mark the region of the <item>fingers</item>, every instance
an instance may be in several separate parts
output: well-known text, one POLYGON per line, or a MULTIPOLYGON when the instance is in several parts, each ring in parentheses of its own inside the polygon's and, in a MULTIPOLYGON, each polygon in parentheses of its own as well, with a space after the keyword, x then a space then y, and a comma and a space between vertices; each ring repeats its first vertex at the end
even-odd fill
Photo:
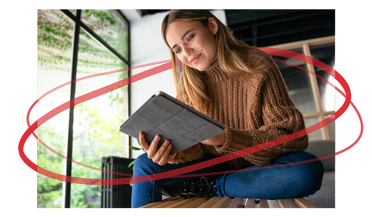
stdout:
POLYGON ((144 135, 141 131, 139 134, 139 141, 141 145, 147 153, 147 150, 148 152, 149 146, 146 140, 145 139, 144 135))
POLYGON ((173 153, 175 154, 171 154, 168 158, 168 162, 172 160, 176 157, 177 153, 173 153))
POLYGON ((153 162, 160 164, 158 165, 163 165, 168 162, 167 160, 164 164, 164 158, 167 159, 168 154, 171 148, 171 145, 169 144, 169 140, 165 140, 164 142, 157 152, 153 159, 153 162))
POLYGON ((155 156, 157 151, 157 147, 160 140, 160 136, 158 135, 156 135, 154 139, 152 141, 147 152, 148 156, 148 158, 153 159, 155 156))
POLYGON ((141 131, 140 133, 139 140, 141 145, 147 153, 149 159, 152 159, 154 163, 157 163, 162 166, 169 162, 169 161, 174 159, 177 153, 171 154, 170 155, 170 151, 172 147, 169 140, 165 140, 161 146, 157 151, 158 144, 161 138, 158 134, 157 134, 149 146, 148 144, 143 133, 141 131))
POLYGON ((158 164, 162 166, 163 165, 164 165, 170 161, 174 159, 177 153, 171 154, 170 153, 172 146, 173 145, 169 144, 166 151, 163 155, 158 163, 158 164))

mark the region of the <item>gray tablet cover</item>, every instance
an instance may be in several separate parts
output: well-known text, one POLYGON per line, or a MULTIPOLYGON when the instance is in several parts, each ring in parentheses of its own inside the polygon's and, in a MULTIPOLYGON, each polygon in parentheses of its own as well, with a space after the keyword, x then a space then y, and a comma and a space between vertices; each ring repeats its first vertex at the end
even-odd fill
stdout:
POLYGON ((150 144, 156 135, 160 135, 161 139, 158 144, 160 147, 167 138, 173 146, 170 153, 175 153, 199 143, 216 135, 223 133, 225 126, 222 124, 187 105, 161 91, 160 91, 156 94, 155 94, 146 102, 131 116, 120 126, 120 131, 139 140, 139 132, 142 131, 145 135, 146 141, 150 144))

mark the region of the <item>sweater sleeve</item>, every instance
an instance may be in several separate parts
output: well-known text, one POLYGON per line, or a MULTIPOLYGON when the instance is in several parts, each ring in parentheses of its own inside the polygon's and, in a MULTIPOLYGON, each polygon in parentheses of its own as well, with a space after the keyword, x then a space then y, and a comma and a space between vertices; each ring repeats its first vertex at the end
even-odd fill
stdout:
MULTIPOLYGON (((175 164, 182 163, 183 163, 201 158, 204 154, 205 152, 200 143, 199 143, 192 146, 177 153, 176 157, 172 160, 167 163, 175 164)), ((183 84, 183 74, 181 74, 180 77, 179 81, 179 85, 180 93, 182 96, 178 95, 177 94, 176 99, 192 107, 193 107, 191 102, 189 99, 183 84)))
MULTIPOLYGON (((288 91, 280 72, 272 57, 267 53, 260 51, 260 57, 257 65, 262 65, 261 70, 263 77, 260 84, 261 92, 261 99, 262 120, 263 124, 257 129, 247 130, 242 130, 231 128, 226 126, 225 131, 227 136, 224 144, 215 147, 216 152, 222 154, 226 154, 242 150, 246 148, 255 146, 299 131, 305 128, 303 116, 295 106, 289 95, 288 91)), ((308 136, 306 135, 296 139, 259 151, 243 156, 244 159, 256 164, 260 165, 268 163, 284 153, 302 151, 308 147, 308 136)))

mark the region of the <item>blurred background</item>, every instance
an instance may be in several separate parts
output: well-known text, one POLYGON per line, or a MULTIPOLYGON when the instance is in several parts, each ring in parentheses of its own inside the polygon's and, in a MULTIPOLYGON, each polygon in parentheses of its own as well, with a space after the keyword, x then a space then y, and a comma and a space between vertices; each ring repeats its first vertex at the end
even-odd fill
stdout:
MULTIPOLYGON (((57 86, 77 79, 112 71, 170 59, 169 52, 161 36, 161 22, 169 10, 92 10, 88 9, 72 10, 38 10, 37 23, 38 33, 38 97, 42 97, 37 104, 38 118, 65 102, 100 88, 159 65, 157 64, 142 68, 109 73, 69 84, 43 97, 43 95, 57 86)), ((134 159, 144 152, 135 148, 139 146, 136 139, 130 138, 119 131, 120 125, 152 95, 160 90, 176 97, 171 69, 115 90, 78 105, 57 115, 37 129, 37 135, 44 144, 38 142, 37 165, 56 173, 77 177, 98 179, 102 177, 100 170, 93 170, 67 161, 48 150, 45 145, 74 160, 93 167, 101 168, 102 156, 117 156, 134 159)), ((230 28, 235 37, 254 47, 270 47, 288 50, 313 57, 335 68, 335 10, 211 10, 220 20, 230 28)), ((306 127, 313 125, 333 114, 335 110, 335 90, 321 79, 297 68, 280 62, 282 60, 306 68, 332 83, 335 81, 329 74, 309 64, 273 55, 276 60, 294 103, 304 115, 306 127)), ((58 207, 99 208, 102 195, 100 186, 65 183, 38 174, 37 207, 58 207)), ((335 126, 334 122, 309 135, 310 141, 335 140, 335 126)))

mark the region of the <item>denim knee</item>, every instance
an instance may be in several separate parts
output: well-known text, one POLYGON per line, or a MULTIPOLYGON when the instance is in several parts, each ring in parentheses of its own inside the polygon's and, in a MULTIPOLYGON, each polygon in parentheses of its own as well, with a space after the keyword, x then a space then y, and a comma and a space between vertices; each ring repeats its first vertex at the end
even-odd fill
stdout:
POLYGON ((294 161, 297 162, 306 161, 302 164, 307 168, 307 171, 311 173, 314 177, 322 177, 324 172, 324 167, 321 161, 317 159, 317 156, 316 156, 311 153, 304 151, 305 152, 301 152, 297 153, 299 160, 294 161), (315 161, 312 161, 313 160, 315 161))
POLYGON ((322 182, 324 171, 324 166, 320 160, 310 161, 317 158, 316 156, 308 152, 297 152, 299 153, 291 154, 286 156, 286 161, 295 163, 296 162, 305 162, 300 164, 296 164, 294 173, 300 174, 302 175, 297 176, 299 180, 297 181, 298 185, 297 187, 299 191, 303 193, 302 197, 314 194, 314 193, 320 189, 322 182))
MULTIPOLYGON (((324 172, 324 167, 321 161, 317 159, 317 160, 310 163, 304 163, 309 167, 310 167, 309 171, 310 170, 314 178, 314 183, 313 181, 314 186, 313 187, 313 192, 310 194, 313 194, 320 189, 322 183, 324 172)), ((308 160, 317 158, 316 156, 308 152, 304 152, 307 153, 309 155, 311 155, 311 158, 308 160)))
POLYGON ((133 174, 138 175, 148 175, 156 173, 157 169, 159 166, 159 165, 155 163, 150 159, 148 158, 147 153, 143 153, 143 154, 137 157, 134 164, 133 169, 133 174))

